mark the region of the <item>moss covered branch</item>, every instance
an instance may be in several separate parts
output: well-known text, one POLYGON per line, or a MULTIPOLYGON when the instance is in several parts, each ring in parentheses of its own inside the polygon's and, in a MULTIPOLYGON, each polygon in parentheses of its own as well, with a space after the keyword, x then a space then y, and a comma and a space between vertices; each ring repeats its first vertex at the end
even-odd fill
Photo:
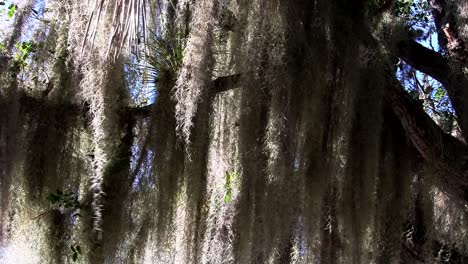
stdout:
POLYGON ((466 171, 468 159, 468 147, 462 142, 449 135, 445 134, 440 128, 424 111, 420 105, 410 98, 401 85, 395 78, 389 82, 385 90, 386 94, 385 99, 402 124, 408 138, 429 166, 431 166, 435 169, 439 187, 448 195, 463 204, 468 204, 468 198, 467 193, 468 189, 468 176, 466 171))

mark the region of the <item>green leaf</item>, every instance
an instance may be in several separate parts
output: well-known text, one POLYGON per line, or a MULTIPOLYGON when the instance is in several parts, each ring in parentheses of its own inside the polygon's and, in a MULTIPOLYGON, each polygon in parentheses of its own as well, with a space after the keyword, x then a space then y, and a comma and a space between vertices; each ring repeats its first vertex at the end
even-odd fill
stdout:
POLYGON ((446 96, 446 93, 444 89, 440 86, 436 88, 436 91, 434 95, 434 99, 437 101, 441 100, 442 98, 446 96))
POLYGON ((230 202, 231 198, 231 191, 229 188, 226 192, 225 199, 225 203, 228 204, 230 202))
POLYGON ((77 252, 80 254, 82 254, 81 248, 78 244, 76 247, 77 252))
POLYGON ((78 254, 76 251, 75 254, 74 252, 72 256, 73 262, 76 262, 78 258, 78 254))
POLYGON ((11 4, 8 9, 7 17, 10 18, 12 18, 17 10, 18 6, 14 4, 11 4))
POLYGON ((224 199, 224 200, 226 204, 229 203, 232 197, 232 193, 233 185, 238 179, 238 173, 236 172, 226 172, 226 178, 225 187, 226 193, 224 199))

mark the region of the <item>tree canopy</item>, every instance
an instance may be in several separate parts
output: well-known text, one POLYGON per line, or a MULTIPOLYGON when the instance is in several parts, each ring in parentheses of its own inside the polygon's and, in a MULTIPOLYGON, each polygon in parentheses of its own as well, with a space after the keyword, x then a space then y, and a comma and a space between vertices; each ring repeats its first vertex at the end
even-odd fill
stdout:
POLYGON ((398 263, 468 263, 468 55, 465 44, 468 38, 468 1, 444 0, 104 0, 84 1, 62 0, 0 1, 0 263, 398 263))

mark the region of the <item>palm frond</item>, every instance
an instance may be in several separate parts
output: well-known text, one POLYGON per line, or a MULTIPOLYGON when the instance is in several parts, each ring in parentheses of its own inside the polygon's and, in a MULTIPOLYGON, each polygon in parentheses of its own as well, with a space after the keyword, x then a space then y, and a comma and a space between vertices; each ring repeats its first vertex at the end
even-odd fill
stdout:
POLYGON ((87 47, 93 47, 96 36, 97 28, 102 25, 101 20, 103 19, 108 20, 104 23, 108 23, 110 32, 107 46, 106 55, 111 56, 115 59, 124 48, 138 50, 140 43, 146 43, 148 33, 147 20, 147 16, 149 0, 95 0, 93 7, 91 9, 81 49, 82 54, 87 47), (113 11, 109 10, 113 7, 113 11))
POLYGON ((164 38, 160 35, 153 34, 154 37, 148 41, 147 46, 148 51, 145 58, 150 67, 148 80, 155 82, 159 79, 175 79, 182 64, 183 54, 187 41, 183 34, 179 32, 169 32, 164 38))

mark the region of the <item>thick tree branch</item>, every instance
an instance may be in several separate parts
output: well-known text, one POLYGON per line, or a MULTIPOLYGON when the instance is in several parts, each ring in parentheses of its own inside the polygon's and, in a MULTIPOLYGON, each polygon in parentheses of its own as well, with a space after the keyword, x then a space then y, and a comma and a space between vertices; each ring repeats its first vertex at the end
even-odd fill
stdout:
MULTIPOLYGON (((396 78, 393 67, 382 65, 376 65, 379 67, 385 67, 386 73, 386 77, 385 98, 386 102, 391 108, 402 124, 408 138, 429 166, 435 169, 437 182, 436 183, 440 190, 444 191, 453 201, 458 203, 463 207, 468 208, 468 148, 466 144, 449 135, 445 134, 441 129, 407 93, 396 78)), ((377 41, 367 30, 360 30, 360 38, 364 45, 378 52, 382 48, 382 44, 377 41)), ((436 55, 432 53, 423 52, 423 54, 436 55)), ((440 57, 437 62, 441 63, 440 57)), ((426 64, 427 68, 431 65, 426 64)))
MULTIPOLYGON (((453 12, 453 8, 449 8, 449 5, 446 0, 428 0, 431 7, 435 26, 437 30, 439 45, 447 50, 448 57, 450 60, 449 66, 451 70, 450 78, 451 82, 446 88, 455 110, 458 122, 462 131, 464 137, 468 142, 468 83, 467 78, 464 73, 464 69, 466 68, 467 56, 468 54, 465 48, 465 42, 459 35, 458 29, 456 24, 457 20, 453 12)), ((450 4, 455 5, 462 4, 455 1, 450 4)))
POLYGON ((215 95, 221 92, 222 92, 235 88, 237 84, 238 84, 241 77, 241 74, 236 74, 232 75, 226 76, 215 78, 217 79, 213 80, 213 84, 211 92, 212 95, 215 95))
POLYGON ((466 53, 464 40, 459 37, 455 16, 448 8, 446 0, 428 0, 429 3, 432 9, 432 13, 434 18, 434 23, 436 27, 438 35, 439 43, 442 47, 446 48, 451 57, 452 57, 456 60, 464 61, 466 58, 467 53, 466 53))
POLYGON ((407 40, 401 41, 397 44, 397 47, 394 51, 396 56, 403 60, 410 65, 420 71, 429 75, 440 82, 444 85, 450 84, 449 76, 450 70, 448 66, 447 61, 442 55, 432 50, 427 48, 413 40, 408 38, 407 40))
MULTIPOLYGON (((445 134, 441 129, 424 111, 420 105, 411 98, 409 96, 396 78, 392 67, 382 66, 387 68, 385 94, 385 100, 399 119, 409 139, 429 166, 433 167, 435 170, 438 187, 462 206, 468 206, 468 148, 466 144, 449 135, 445 134)), ((380 49, 381 45, 371 34, 363 32, 360 39, 369 47, 376 50, 380 49)), ((435 56, 436 54, 424 50, 421 54, 435 56)), ((418 57, 414 62, 422 63, 423 59, 418 57)), ((434 65, 426 63, 426 70, 434 65)), ((442 63, 441 58, 436 58, 437 63, 442 63)), ((439 71, 432 67, 431 71, 439 71)), ((414 47, 421 47, 416 45, 411 45, 414 47)), ((441 78, 443 74, 439 74, 441 78)))
MULTIPOLYGON (((214 79, 211 86, 210 95, 213 96, 221 92, 229 90, 235 88, 240 79, 241 75, 239 74, 233 74, 235 75, 224 76, 214 79)), ((47 101, 31 96, 24 92, 21 92, 19 98, 21 106, 28 106, 24 109, 36 109, 47 101)), ((89 110, 89 105, 85 103, 81 104, 74 104, 70 103, 65 105, 64 104, 56 105, 56 107, 67 106, 62 108, 69 112, 70 115, 79 115, 86 116, 89 110)), ((123 111, 130 114, 136 118, 149 117, 154 104, 144 106, 140 107, 128 107, 123 111)))
POLYGON ((468 176, 467 172, 468 150, 467 146, 453 137, 444 133, 437 125, 424 111, 420 105, 410 98, 396 78, 392 76, 387 85, 385 91, 385 99, 395 114, 399 119, 408 137, 423 158, 435 169, 438 187, 455 201, 459 201, 462 206, 468 205, 468 199, 467 195, 468 189, 468 176))
POLYGON ((444 86, 451 101, 456 114, 457 120, 463 133, 465 139, 468 140, 468 107, 465 96, 467 95, 468 79, 463 73, 462 69, 458 67, 454 67, 449 64, 448 60, 438 53, 425 47, 413 40, 409 39, 408 40, 400 41, 394 51, 396 56, 402 59, 413 67, 431 76, 438 81, 444 86))
POLYGON ((85 104, 74 104, 69 102, 53 103, 49 102, 43 98, 38 98, 30 95, 25 92, 20 90, 19 96, 19 101, 21 106, 24 111, 28 110, 35 111, 45 104, 49 104, 55 108, 60 109, 65 112, 69 115, 74 116, 86 115, 89 110, 89 105, 85 104))

